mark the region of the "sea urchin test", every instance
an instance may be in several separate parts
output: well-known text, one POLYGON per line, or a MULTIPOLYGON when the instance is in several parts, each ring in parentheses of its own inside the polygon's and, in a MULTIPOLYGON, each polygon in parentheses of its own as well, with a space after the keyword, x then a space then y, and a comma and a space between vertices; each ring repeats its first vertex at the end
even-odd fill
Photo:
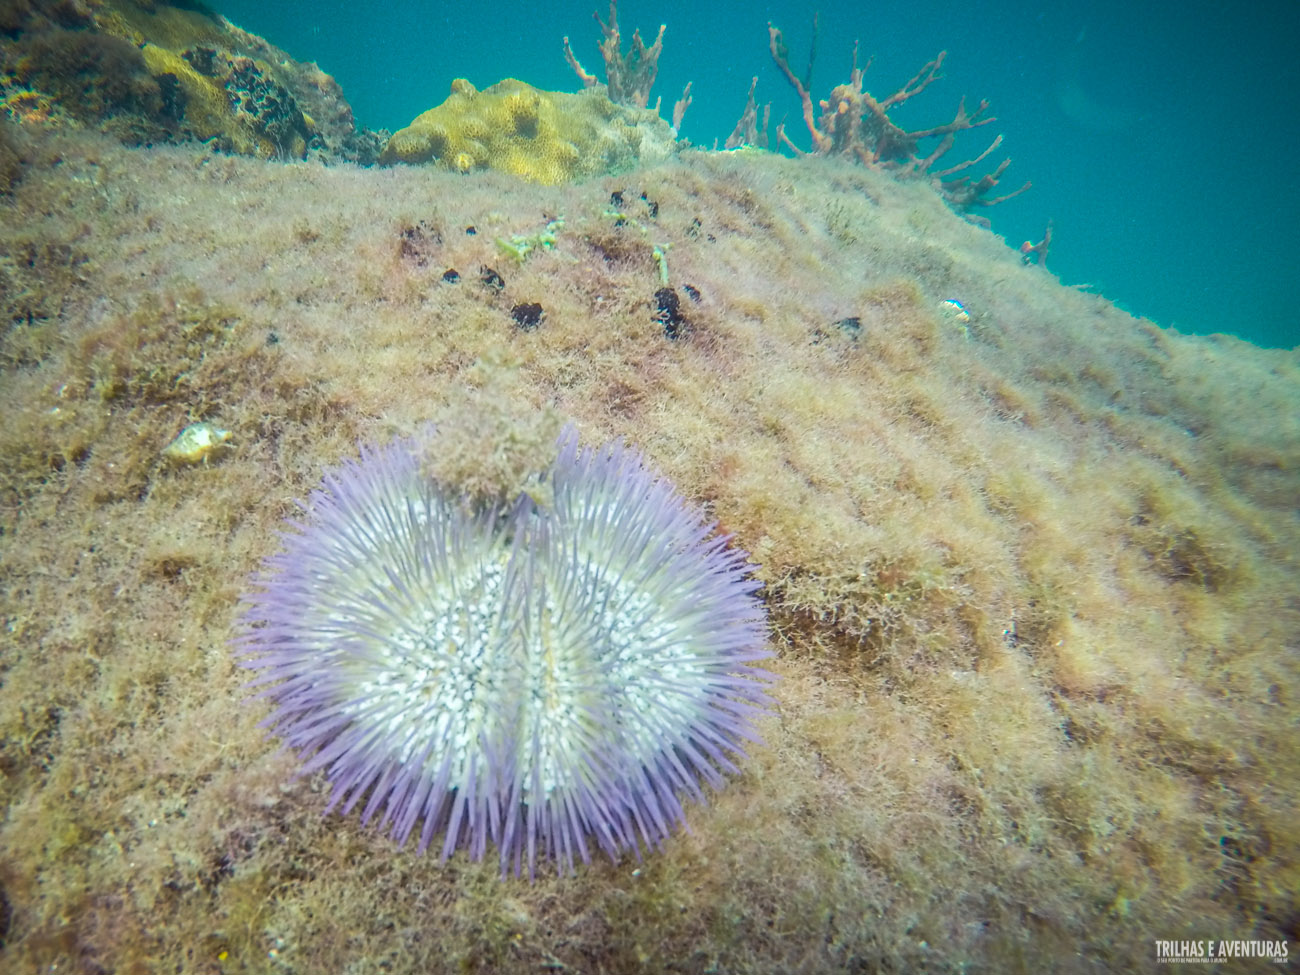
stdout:
POLYGON ((361 809, 362 822, 376 820, 401 843, 416 835, 420 849, 439 844, 443 860, 462 846, 477 860, 495 845, 503 872, 534 871, 539 857, 568 872, 596 848, 611 856, 658 845, 683 818, 682 797, 702 799, 701 782, 719 787, 764 707, 766 672, 751 665, 763 657, 767 623, 742 551, 735 549, 635 452, 618 444, 583 450, 567 428, 547 477, 554 497, 545 507, 522 495, 510 510, 473 513, 421 471, 419 442, 404 440, 369 450, 327 475, 257 576, 244 611, 236 648, 274 706, 266 723, 303 757, 305 773, 324 769, 332 785, 330 808, 361 809))

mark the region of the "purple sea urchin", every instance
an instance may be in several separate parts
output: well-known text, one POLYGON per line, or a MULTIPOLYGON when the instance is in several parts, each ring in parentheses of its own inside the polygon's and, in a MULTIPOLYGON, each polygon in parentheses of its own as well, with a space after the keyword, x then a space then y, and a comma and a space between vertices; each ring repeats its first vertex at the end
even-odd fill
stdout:
POLYGON ((333 787, 330 805, 348 812, 364 799, 362 822, 378 817, 400 843, 417 832, 421 852, 440 835, 443 860, 462 845, 478 860, 492 841, 499 849, 502 871, 534 870, 539 854, 572 872, 575 855, 589 862, 591 841, 615 860, 621 851, 656 846, 683 817, 680 794, 702 799, 699 781, 719 785, 764 703, 765 672, 749 665, 764 653, 765 619, 744 559, 669 484, 646 469, 639 454, 616 444, 584 451, 567 428, 548 476, 554 500, 544 508, 522 495, 510 510, 471 514, 419 470, 418 444, 405 440, 374 450, 328 474, 284 539, 284 552, 268 559, 247 599, 238 649, 275 706, 267 722, 305 761, 304 772, 325 769, 333 787))

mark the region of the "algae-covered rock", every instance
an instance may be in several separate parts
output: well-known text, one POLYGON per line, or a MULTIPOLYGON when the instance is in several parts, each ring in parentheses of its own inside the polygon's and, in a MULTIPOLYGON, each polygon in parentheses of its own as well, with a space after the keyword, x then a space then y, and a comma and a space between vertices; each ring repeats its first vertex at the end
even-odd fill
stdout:
POLYGON ((639 161, 659 160, 671 154, 675 143, 670 127, 653 112, 613 104, 602 85, 574 94, 541 90, 516 79, 506 79, 480 92, 464 78, 453 81, 449 97, 440 105, 421 114, 408 126, 393 134, 379 159, 381 163, 435 164, 461 173, 485 168, 507 172, 533 182, 552 185, 623 169, 639 161))
POLYGON ((298 62, 263 39, 246 32, 199 5, 127 0, 96 0, 69 17, 52 8, 29 7, 12 12, 12 30, 0 35, 0 67, 11 67, 8 75, 0 74, 0 91, 11 116, 28 125, 98 128, 130 144, 192 140, 206 142, 223 151, 264 157, 304 158, 308 153, 366 163, 374 161, 379 138, 357 129, 350 108, 336 82, 315 64, 298 62))
POLYGON ((314 132, 314 123, 303 113, 287 89, 274 80, 268 65, 255 59, 231 54, 207 46, 188 49, 181 54, 148 42, 140 50, 151 74, 173 87, 187 134, 202 141, 216 140, 221 149, 245 155, 304 157, 314 132))

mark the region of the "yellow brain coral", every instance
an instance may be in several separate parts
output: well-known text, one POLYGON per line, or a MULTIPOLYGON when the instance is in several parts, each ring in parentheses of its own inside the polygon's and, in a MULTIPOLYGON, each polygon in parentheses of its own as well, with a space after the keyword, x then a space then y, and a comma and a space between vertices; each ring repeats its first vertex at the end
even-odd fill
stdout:
POLYGON ((674 141, 670 127, 653 112, 613 104, 601 86, 573 94, 540 90, 515 79, 507 79, 479 92, 466 79, 456 79, 447 100, 417 117, 409 126, 394 133, 381 155, 381 163, 435 164, 459 172, 491 168, 547 185, 615 171, 638 161, 660 159, 672 152, 674 141))

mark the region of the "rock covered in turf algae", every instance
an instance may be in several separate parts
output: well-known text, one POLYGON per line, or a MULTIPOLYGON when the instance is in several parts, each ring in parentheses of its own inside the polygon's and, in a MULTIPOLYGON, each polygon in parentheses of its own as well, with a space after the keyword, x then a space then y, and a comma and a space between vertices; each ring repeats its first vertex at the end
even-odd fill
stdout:
POLYGON ((299 63, 263 39, 242 30, 200 4, 176 1, 97 0, 84 5, 21 4, 10 14, 7 33, 0 33, 0 61, 14 64, 29 97, 50 105, 45 124, 61 124, 68 120, 95 127, 131 144, 167 141, 200 141, 226 152, 270 158, 299 159, 313 153, 324 159, 340 158, 368 164, 376 159, 378 137, 356 127, 350 108, 337 83, 314 64, 299 63))
POLYGON ((290 92, 275 80, 268 63, 203 47, 178 53, 148 42, 141 47, 142 58, 152 76, 173 78, 186 134, 203 141, 214 140, 217 145, 233 153, 263 157, 304 158, 314 131, 314 122, 298 108, 290 92))
POLYGON ((417 117, 409 126, 393 134, 381 156, 381 163, 432 163, 462 173, 484 168, 510 173, 530 181, 552 185, 579 178, 613 172, 638 162, 661 160, 674 150, 672 129, 653 112, 613 104, 601 85, 574 94, 544 91, 510 78, 478 92, 466 79, 456 79, 447 100, 417 117))

